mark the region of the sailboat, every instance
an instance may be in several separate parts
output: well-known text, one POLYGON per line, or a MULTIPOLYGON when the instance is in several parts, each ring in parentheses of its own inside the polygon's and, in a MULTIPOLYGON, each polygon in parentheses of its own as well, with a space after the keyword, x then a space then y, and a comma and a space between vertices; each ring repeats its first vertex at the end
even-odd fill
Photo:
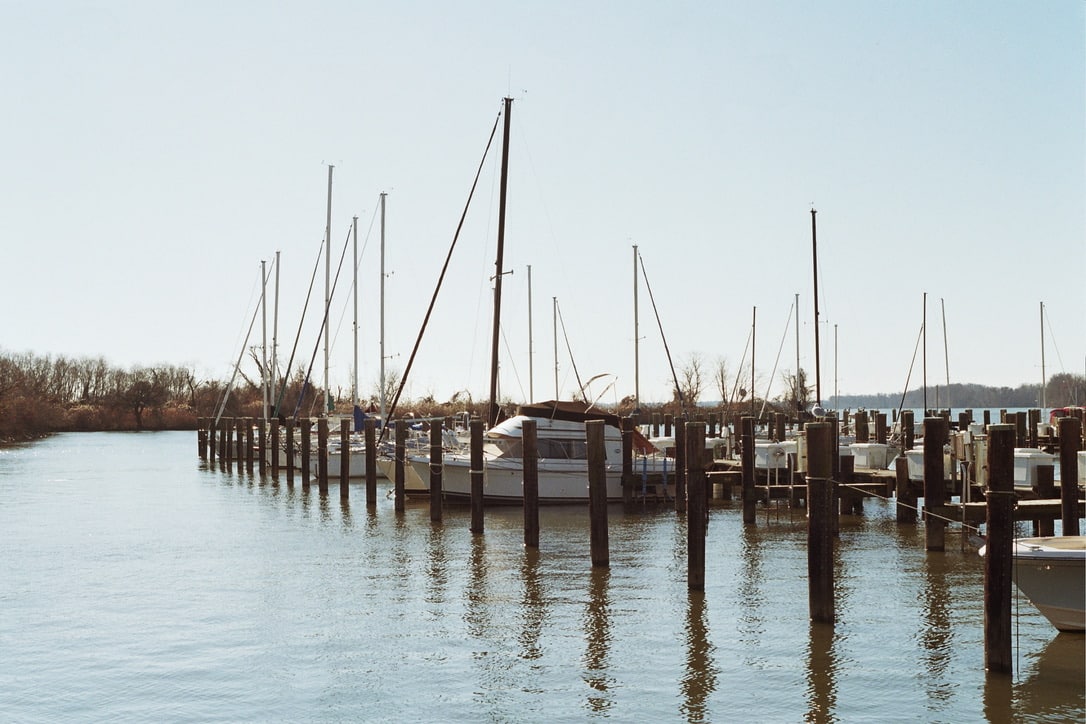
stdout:
MULTIPOLYGON (((491 503, 520 503, 523 499, 523 425, 526 420, 535 420, 537 433, 539 504, 588 502, 588 472, 586 424, 589 420, 604 420, 605 438, 608 500, 622 501, 622 441, 618 417, 595 409, 588 402, 552 401, 521 406, 512 417, 500 421, 497 397, 497 380, 501 311, 501 291, 509 153, 509 141, 512 98, 505 98, 496 260, 490 390, 483 450, 484 501, 491 503)), ((471 500, 471 454, 467 451, 449 451, 442 456, 444 497, 449 500, 471 500)), ((430 456, 408 454, 405 463, 405 485, 430 479, 430 456)), ((662 455, 651 455, 656 450, 635 432, 641 450, 648 454, 638 458, 644 473, 666 472, 669 461, 662 455)))

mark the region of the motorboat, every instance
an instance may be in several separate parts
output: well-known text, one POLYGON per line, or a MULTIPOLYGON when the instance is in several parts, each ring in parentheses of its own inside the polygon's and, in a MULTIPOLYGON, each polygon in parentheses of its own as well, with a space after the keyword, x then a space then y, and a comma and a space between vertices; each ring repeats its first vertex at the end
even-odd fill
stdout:
POLYGON ((1015 539, 1013 546, 1013 573, 1015 583, 1024 596, 1060 631, 1086 631, 1086 535, 1068 536, 1040 537, 1015 539))
MULTIPOLYGON (((568 401, 550 401, 520 407, 515 415, 500 422, 485 432, 483 443, 483 500, 490 503, 519 504, 523 502, 524 459, 523 454, 523 425, 526 420, 535 420, 538 461, 538 491, 540 504, 585 503, 589 497, 588 449, 585 424, 591 420, 604 420, 604 439, 607 498, 609 502, 621 502, 623 498, 622 479, 622 435, 619 418, 615 415, 592 409, 587 403, 568 401)), ((442 460, 442 490, 446 500, 463 502, 471 500, 471 451, 463 450, 445 453, 442 460)), ((674 459, 660 452, 635 430, 634 472, 643 476, 674 476, 674 459)), ((408 462, 417 480, 429 480, 431 462, 427 456, 409 454, 408 462)))

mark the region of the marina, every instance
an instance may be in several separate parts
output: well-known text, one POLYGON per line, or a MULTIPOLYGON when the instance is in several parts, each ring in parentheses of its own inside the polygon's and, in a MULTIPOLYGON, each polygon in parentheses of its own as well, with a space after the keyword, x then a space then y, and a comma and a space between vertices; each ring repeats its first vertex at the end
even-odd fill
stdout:
POLYGON ((982 558, 951 529, 945 551, 926 552, 922 523, 899 524, 892 504, 871 499, 861 515, 843 515, 835 555, 837 625, 811 625, 806 604, 806 520, 802 515, 743 526, 738 502, 709 509, 704 592, 689 592, 686 585, 686 518, 665 507, 628 510, 609 505, 610 566, 593 568, 588 557, 588 509, 582 505, 541 508, 539 550, 523 547, 521 510, 510 506, 487 509, 485 535, 472 535, 466 507, 449 506, 440 525, 431 522, 427 503, 411 501, 397 514, 385 480, 373 506, 272 477, 197 461, 191 433, 62 434, 0 454, 0 524, 5 532, 3 616, 0 623, 5 660, 21 662, 1 675, 0 718, 29 722, 65 719, 157 720, 373 721, 584 720, 725 721, 737 715, 760 721, 1077 721, 1085 707, 1082 635, 1060 634, 1022 598, 1015 604, 1014 675, 991 675, 983 667, 982 558))

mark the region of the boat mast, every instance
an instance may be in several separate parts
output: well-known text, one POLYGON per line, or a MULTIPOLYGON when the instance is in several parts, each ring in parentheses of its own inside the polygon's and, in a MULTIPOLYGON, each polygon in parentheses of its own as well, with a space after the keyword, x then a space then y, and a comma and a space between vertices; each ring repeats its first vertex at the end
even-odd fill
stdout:
POLYGON ((795 323, 796 353, 796 368, 794 390, 794 401, 797 405, 796 409, 797 413, 801 411, 799 404, 801 397, 800 380, 800 334, 799 311, 799 293, 795 293, 795 310, 796 308, 795 323))
POLYGON ((924 415, 928 416, 927 381, 926 348, 926 292, 923 292, 923 299, 922 328, 922 377, 923 395, 924 415))
POLYGON ((1045 360, 1044 327, 1044 304, 1042 300, 1040 303, 1040 320, 1041 358, 1041 363, 1042 379, 1040 395, 1040 405, 1042 409, 1042 414, 1046 406, 1046 383, 1045 360))
POLYGON ((262 374, 263 418, 268 419, 269 401, 269 381, 267 347, 267 329, 266 296, 267 279, 266 270, 266 261, 262 259, 261 264, 262 291, 261 296, 262 331, 262 374))
MULTIPOLYGON (((270 388, 273 392, 278 389, 277 380, 278 361, 277 354, 278 347, 277 342, 278 319, 279 305, 279 288, 280 256, 281 252, 276 250, 275 275, 273 318, 272 355, 271 362, 270 379, 271 383, 270 388)), ((278 402, 275 402, 274 414, 278 417, 278 402)))
POLYGON ((553 336, 554 362, 555 401, 560 400, 559 391, 559 376, 557 330, 558 326, 557 317, 557 297, 552 297, 552 314, 553 336))
POLYGON ((755 398, 755 346, 756 324, 756 306, 752 308, 751 348, 751 387, 750 391, 751 409, 751 417, 755 416, 755 409, 756 405, 755 398))
POLYGON ((330 236, 333 170, 334 166, 330 164, 328 168, 328 180, 325 249, 325 282, 324 327, 324 350, 323 398, 320 417, 327 417, 329 397, 329 330, 328 317, 329 313, 331 276, 330 272, 331 252, 331 240, 330 236))
POLYGON ((944 361, 946 377, 946 406, 949 410, 952 406, 950 387, 949 364, 949 360, 947 340, 947 333, 945 315, 945 301, 942 297, 940 300, 941 306, 941 313, 943 329, 944 353, 944 361))
POLYGON ((633 246, 633 259, 634 263, 633 272, 634 342, 635 372, 635 410, 640 410, 639 382, 639 331, 638 308, 638 247, 635 243, 633 246))
POLYGON ((817 248, 816 221, 816 210, 812 206, 811 211, 813 268, 814 284, 814 332, 815 354, 815 383, 816 405, 820 407, 822 403, 820 380, 819 320, 818 291, 817 248))
POLYGON ((385 362, 385 284, 386 277, 385 268, 385 208, 387 192, 381 192, 380 197, 380 243, 381 247, 380 256, 380 354, 379 387, 381 424, 383 429, 385 425, 386 403, 385 362))
POLYGON ((529 402, 534 402, 534 378, 533 355, 533 339, 532 316, 532 288, 531 265, 527 265, 528 293, 528 315, 529 369, 529 402))
POLYGON ((503 98, 504 106, 503 149, 502 154, 499 196, 499 208, 494 295, 494 313, 492 343, 490 394, 488 413, 488 426, 492 427, 497 423, 498 413, 497 383, 498 379, 498 361, 500 330, 500 312, 503 263, 508 166, 510 122, 512 98, 503 98))
POLYGON ((354 260, 353 289, 353 304, 354 308, 353 321, 353 365, 352 388, 352 420, 354 408, 358 405, 358 366, 359 362, 358 347, 358 282, 357 273, 358 269, 357 228, 358 216, 353 216, 352 221, 352 252, 354 260))

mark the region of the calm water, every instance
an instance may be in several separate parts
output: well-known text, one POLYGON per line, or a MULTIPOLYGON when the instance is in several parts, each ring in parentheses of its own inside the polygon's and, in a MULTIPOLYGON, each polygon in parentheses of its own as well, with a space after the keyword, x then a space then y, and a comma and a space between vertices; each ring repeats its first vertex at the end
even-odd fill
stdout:
POLYGON ((982 561, 952 527, 945 553, 925 553, 921 525, 896 525, 892 506, 868 501, 864 516, 844 517, 837 555, 837 625, 812 627, 808 620, 804 520, 785 509, 744 528, 738 508, 714 508, 709 526, 707 588, 702 596, 686 591, 685 520, 669 510, 628 513, 610 508, 610 569, 591 569, 587 509, 544 509, 539 553, 524 550, 520 509, 488 510, 485 536, 470 535, 468 509, 447 509, 444 524, 430 524, 428 503, 413 503, 398 517, 383 486, 376 509, 366 509, 363 485, 352 485, 350 505, 341 504, 336 484, 328 496, 199 463, 195 433, 109 434, 65 434, 31 446, 0 451, 0 721, 584 721, 1015 721, 1082 722, 1086 711, 1083 635, 1059 634, 1022 599, 1016 599, 1014 676, 987 675, 983 669, 982 561))

